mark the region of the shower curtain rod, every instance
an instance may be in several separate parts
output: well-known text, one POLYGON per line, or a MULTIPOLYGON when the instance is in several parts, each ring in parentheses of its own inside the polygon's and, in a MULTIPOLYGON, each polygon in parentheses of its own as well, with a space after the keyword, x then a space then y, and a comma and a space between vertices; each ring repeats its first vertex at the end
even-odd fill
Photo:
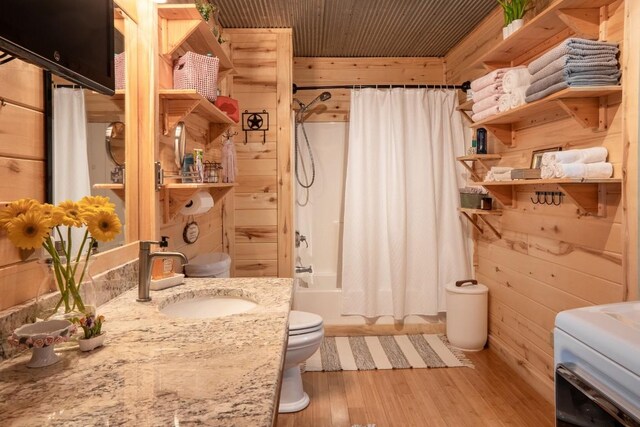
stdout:
POLYGON ((459 89, 465 91, 470 88, 470 82, 466 81, 460 85, 430 84, 416 85, 398 84, 356 85, 337 85, 315 86, 298 86, 293 83, 293 94, 300 90, 319 90, 332 89, 379 88, 383 89, 386 88, 417 88, 440 89, 459 89))

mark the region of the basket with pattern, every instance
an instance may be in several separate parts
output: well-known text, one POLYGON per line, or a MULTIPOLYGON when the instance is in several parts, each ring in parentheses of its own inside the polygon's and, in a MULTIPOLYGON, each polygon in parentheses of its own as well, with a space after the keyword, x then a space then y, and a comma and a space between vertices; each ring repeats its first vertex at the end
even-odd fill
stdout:
POLYGON ((198 93, 212 102, 216 101, 217 93, 217 83, 219 67, 219 61, 218 57, 200 55, 192 52, 188 52, 177 60, 174 67, 173 77, 174 89, 195 89, 198 93))
POLYGON ((115 81, 115 89, 118 90, 125 89, 125 54, 123 51, 122 53, 114 55, 115 81))

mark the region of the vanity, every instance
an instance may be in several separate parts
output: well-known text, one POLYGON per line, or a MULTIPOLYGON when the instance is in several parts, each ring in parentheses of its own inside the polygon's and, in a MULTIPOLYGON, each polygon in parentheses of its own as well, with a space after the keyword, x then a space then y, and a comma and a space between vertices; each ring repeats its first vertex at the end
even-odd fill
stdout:
POLYGON ((100 307, 99 311, 106 317, 104 328, 107 333, 105 346, 88 353, 80 353, 77 348, 55 348, 62 360, 48 367, 36 369, 27 368, 28 352, 0 364, 0 419, 3 425, 22 426, 43 425, 60 426, 113 425, 166 426, 170 425, 271 426, 277 413, 281 373, 287 342, 289 313, 292 295, 293 279, 187 279, 183 285, 152 293, 152 302, 136 303, 137 288, 127 291, 100 307), (257 306, 243 313, 214 318, 189 318, 174 314, 168 315, 160 311, 176 303, 218 296, 234 297, 254 301, 257 306))

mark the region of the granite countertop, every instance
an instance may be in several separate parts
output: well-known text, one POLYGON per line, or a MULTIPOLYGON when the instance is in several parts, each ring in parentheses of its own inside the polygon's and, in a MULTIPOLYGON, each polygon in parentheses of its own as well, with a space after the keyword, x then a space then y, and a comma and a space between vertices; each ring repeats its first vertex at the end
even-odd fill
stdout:
POLYGON ((97 311, 107 317, 103 328, 107 333, 105 347, 86 353, 80 352, 77 348, 56 349, 62 360, 45 368, 31 369, 24 366, 30 357, 30 351, 0 363, 0 423, 4 426, 87 426, 91 425, 128 426, 210 425, 221 426, 270 426, 277 410, 279 385, 287 337, 287 324, 292 292, 292 279, 188 279, 184 285, 152 293, 151 303, 136 303, 137 289, 130 290, 100 307, 97 311), (183 298, 215 294, 244 296, 260 304, 249 312, 215 319, 187 319, 169 318, 158 311, 159 307, 183 298))

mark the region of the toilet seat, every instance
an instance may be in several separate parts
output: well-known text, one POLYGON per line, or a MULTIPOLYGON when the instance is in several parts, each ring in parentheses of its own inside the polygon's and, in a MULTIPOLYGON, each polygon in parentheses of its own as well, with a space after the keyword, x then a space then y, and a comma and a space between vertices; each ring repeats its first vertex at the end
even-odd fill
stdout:
POLYGON ((323 320, 321 316, 311 313, 292 310, 289 315, 289 336, 294 336, 307 334, 315 332, 323 328, 323 320))

